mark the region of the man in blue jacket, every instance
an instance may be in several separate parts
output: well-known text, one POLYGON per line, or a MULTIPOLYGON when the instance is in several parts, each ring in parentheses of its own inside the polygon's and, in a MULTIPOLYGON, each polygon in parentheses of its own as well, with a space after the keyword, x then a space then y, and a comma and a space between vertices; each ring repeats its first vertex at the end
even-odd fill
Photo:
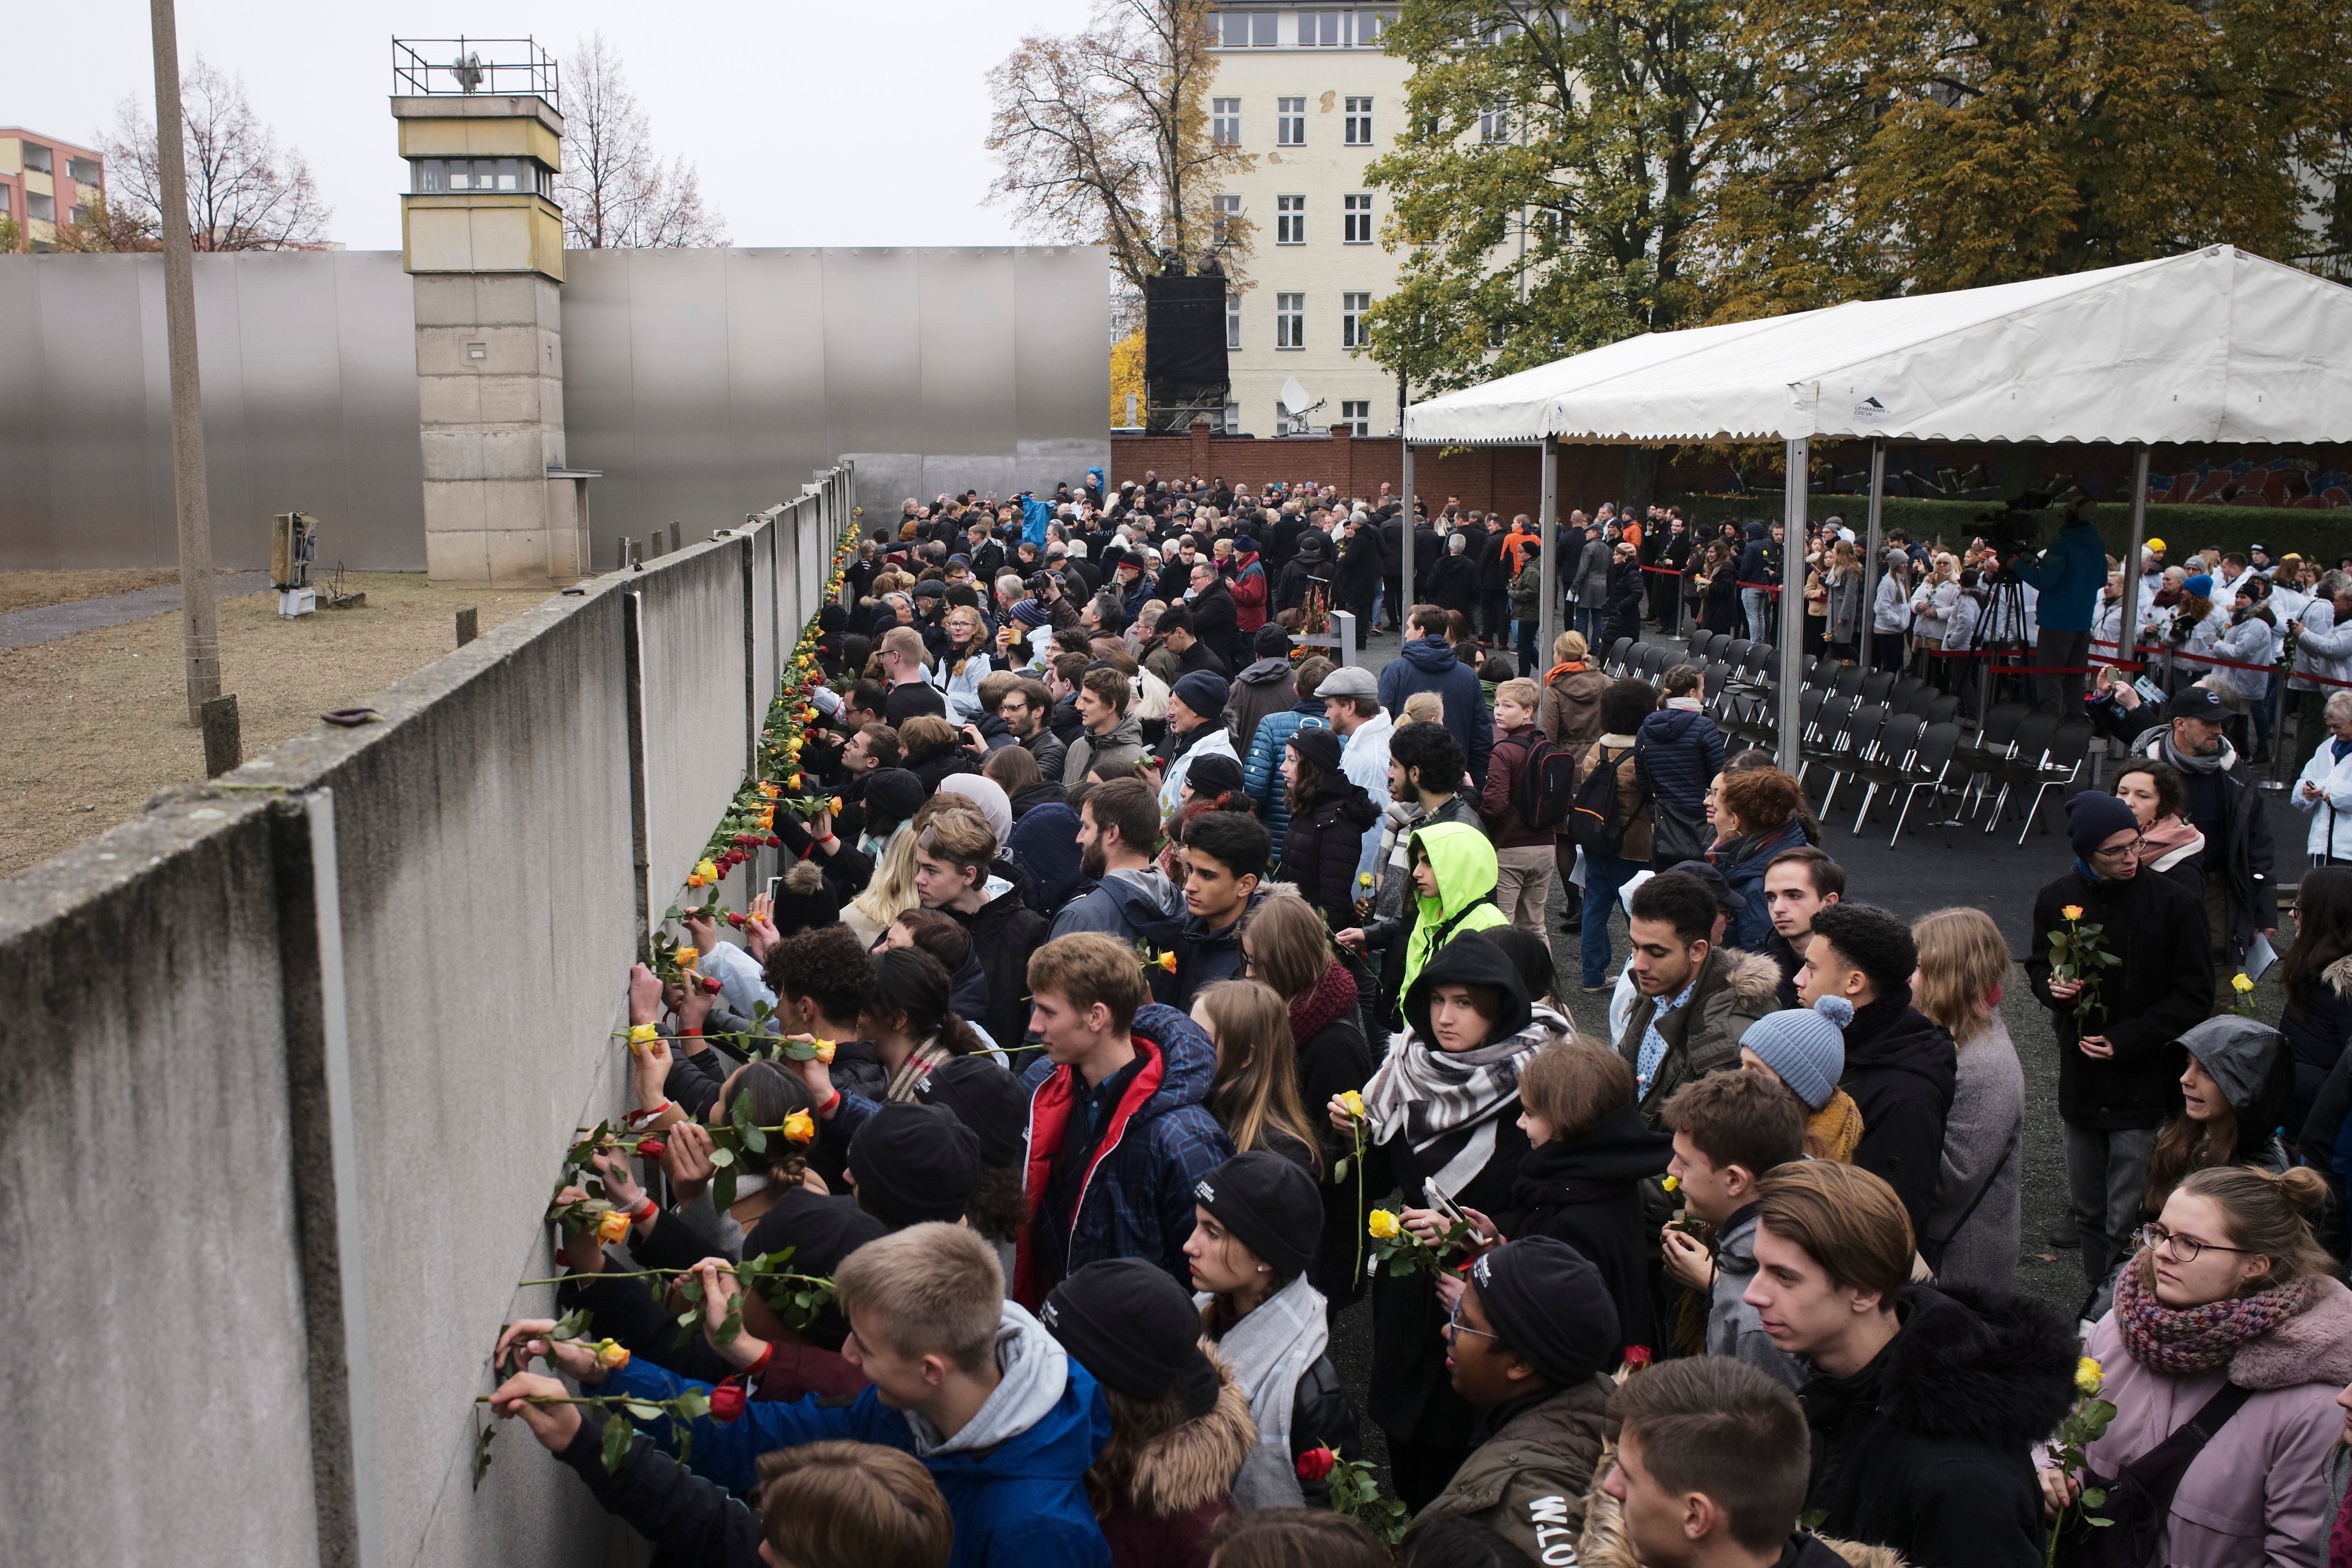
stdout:
MULTIPOLYGON (((1446 610, 1437 605, 1416 605, 1409 614, 1409 638, 1394 659, 1381 673, 1376 692, 1380 705, 1392 718, 1402 715, 1405 699, 1423 690, 1436 692, 1444 701, 1444 723, 1465 750, 1473 780, 1482 788, 1493 741, 1491 718, 1485 702, 1485 691, 1475 668, 1458 662, 1453 645, 1445 641, 1446 610)), ((1323 692, 1332 695, 1328 680, 1323 692)))
POLYGON ((2098 599, 2109 575, 2104 545, 2092 521, 2092 504, 2086 496, 2074 504, 2053 544, 2039 559, 2018 558, 2012 568, 2018 579, 2038 590, 2037 666, 2076 672, 2039 678, 2038 706, 2042 712, 2079 716, 2084 710, 2089 639, 2098 599))
MULTIPOLYGON (((1096 1382, 1025 1310, 1006 1299, 994 1248, 966 1227, 922 1223, 865 1244, 841 1262, 834 1280, 837 1305, 851 1328, 840 1352, 871 1384, 850 1402, 752 1400, 736 1419, 721 1423, 704 1416, 687 1424, 693 1469, 740 1497, 752 1494, 760 1453, 831 1438, 868 1443, 909 1452, 930 1471, 954 1519, 951 1568, 1107 1568, 1112 1560, 1087 1497, 1083 1478, 1111 1431, 1108 1406, 1096 1382)), ((553 1354, 563 1370, 602 1395, 662 1402, 711 1386, 676 1377, 640 1356, 607 1375, 582 1344, 533 1338, 520 1343, 525 1354, 553 1354)), ((667 1416, 644 1421, 645 1432, 665 1449, 674 1446, 676 1429, 667 1416)), ((494 1396, 510 1406, 541 1391, 530 1385, 494 1396)), ((519 1323, 508 1337, 550 1325, 519 1323)), ((543 1383, 527 1375, 509 1383, 543 1383)))

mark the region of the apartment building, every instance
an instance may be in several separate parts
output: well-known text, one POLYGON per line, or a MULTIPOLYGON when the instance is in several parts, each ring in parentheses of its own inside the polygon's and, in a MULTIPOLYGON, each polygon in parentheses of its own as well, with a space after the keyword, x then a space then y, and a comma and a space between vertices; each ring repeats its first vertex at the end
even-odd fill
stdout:
POLYGON ((15 224, 19 248, 38 251, 54 250, 58 223, 81 223, 86 215, 85 201, 103 191, 103 161, 100 152, 18 128, 0 128, 0 216, 15 224))
POLYGON ((1281 388, 1294 377, 1321 406, 1307 417, 1317 432, 1346 423, 1359 434, 1386 435, 1396 428, 1396 382, 1359 349, 1360 313, 1394 286, 1398 259, 1378 243, 1386 197, 1364 183, 1363 169, 1393 141, 1404 111, 1407 67, 1381 49, 1380 34, 1396 19, 1395 5, 1313 8, 1246 0, 1217 0, 1214 8, 1218 68, 1211 87, 1212 134, 1255 155, 1256 164, 1215 198, 1222 209, 1244 214, 1254 227, 1244 287, 1228 296, 1226 328, 1232 388, 1225 428, 1265 437, 1295 430, 1276 407, 1281 388))

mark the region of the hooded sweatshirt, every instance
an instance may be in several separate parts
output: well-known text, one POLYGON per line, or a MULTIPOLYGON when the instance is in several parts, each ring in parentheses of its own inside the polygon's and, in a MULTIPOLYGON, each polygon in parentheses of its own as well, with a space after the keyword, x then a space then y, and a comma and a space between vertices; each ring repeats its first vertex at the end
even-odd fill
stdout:
MULTIPOLYGON (((1417 829, 1410 841, 1426 852, 1439 892, 1434 898, 1415 893, 1416 924, 1411 933, 1398 988, 1400 995, 1409 994, 1423 967, 1438 948, 1463 933, 1507 924, 1508 918, 1493 902, 1499 867, 1493 844, 1479 829, 1458 822, 1437 822, 1417 829)), ((1408 850, 1408 865, 1415 857, 1408 850)))
POLYGON ((1054 939, 1078 932, 1099 932, 1129 945, 1139 940, 1149 940, 1156 949, 1165 948, 1172 937, 1174 925, 1186 915, 1181 892, 1156 863, 1149 863, 1141 869, 1110 869, 1092 889, 1066 904, 1051 929, 1054 939))
MULTIPOLYGON (((738 1495, 750 1496, 756 1486, 756 1457, 771 1449, 834 1438, 873 1443, 913 1455, 931 1471, 955 1522, 950 1568, 1106 1568, 1111 1560, 1084 1490, 1083 1478, 1110 1432, 1108 1407, 1094 1380, 1025 1310, 1007 1301, 995 1342, 1000 1381, 969 1424, 947 1439, 919 1412, 889 1408, 872 1386, 844 1406, 812 1397, 796 1403, 754 1400, 740 1417, 723 1424, 704 1416, 688 1428, 696 1470, 738 1495)), ((610 1375, 600 1392, 660 1402, 693 1387, 708 1396, 709 1385, 688 1383, 638 1358, 610 1375)), ((671 1424, 665 1418, 648 1424, 648 1436, 667 1451, 671 1424)))
POLYGON ((1426 636, 1409 640, 1379 676, 1378 694, 1381 706, 1391 716, 1402 714, 1406 699, 1422 691, 1434 692, 1443 699, 1444 726, 1464 749, 1473 780, 1483 781, 1493 740, 1491 717, 1476 670, 1459 662, 1453 647, 1441 637, 1426 636))
POLYGON ((1738 1358, 1794 1390, 1801 1387, 1810 1375, 1798 1358, 1775 1347, 1762 1325, 1759 1311, 1747 1303, 1743 1298, 1757 1271, 1754 1247, 1757 1221, 1755 1206, 1750 1205, 1737 1211, 1724 1226, 1717 1239, 1705 1341, 1706 1354, 1738 1358))
POLYGON ((1948 1032, 1912 1007, 1907 985, 1859 1009, 1845 1030, 1844 1067, 1840 1082, 1862 1113, 1863 1133, 1852 1163, 1885 1179, 1904 1202, 1916 1235, 1927 1235, 1941 1180, 1940 1156, 1957 1081, 1957 1053, 1948 1032))
POLYGON ((1095 768, 1108 768, 1115 774, 1129 768, 1145 755, 1139 716, 1130 707, 1106 736, 1098 737, 1082 728, 1068 740, 1061 782, 1067 788, 1088 779, 1095 768))

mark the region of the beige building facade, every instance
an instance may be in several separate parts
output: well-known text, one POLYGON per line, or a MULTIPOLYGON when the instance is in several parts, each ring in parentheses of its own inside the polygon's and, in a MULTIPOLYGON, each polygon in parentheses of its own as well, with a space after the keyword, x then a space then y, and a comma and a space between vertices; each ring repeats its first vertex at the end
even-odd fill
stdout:
POLYGON ((104 161, 100 152, 20 128, 0 128, 0 218, 14 224, 19 249, 44 252, 55 250, 58 224, 79 225, 89 220, 89 202, 103 195, 104 161))
POLYGON ((1397 428, 1396 381, 1360 350, 1359 314, 1393 287, 1398 258, 1379 243, 1388 198, 1364 182, 1364 168, 1392 142, 1404 113, 1407 65, 1381 51, 1380 35, 1397 16, 1394 5, 1302 7, 1245 0, 1218 0, 1214 12, 1218 68, 1211 88, 1212 134, 1256 156, 1254 168, 1229 180, 1219 204, 1245 217, 1253 227, 1244 284, 1228 297, 1226 329, 1232 385, 1225 427, 1261 437, 1299 430, 1276 405, 1282 388, 1294 378, 1316 403, 1304 423, 1317 434, 1345 423, 1358 434, 1387 435, 1397 428))

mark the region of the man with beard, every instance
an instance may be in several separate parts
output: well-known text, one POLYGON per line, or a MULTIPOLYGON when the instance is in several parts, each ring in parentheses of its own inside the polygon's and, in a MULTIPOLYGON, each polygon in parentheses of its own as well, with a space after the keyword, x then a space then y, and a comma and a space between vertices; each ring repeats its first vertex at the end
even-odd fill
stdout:
POLYGON ((1088 789, 1079 807, 1081 870, 1096 885, 1064 906, 1051 929, 1053 938, 1084 931, 1103 933, 1130 946, 1141 941, 1157 951, 1168 949, 1185 910, 1182 893, 1151 859, 1160 833, 1155 793, 1145 780, 1127 778, 1088 789))
POLYGON ((1003 696, 997 714, 1015 740, 1032 754, 1043 777, 1050 781, 1059 781, 1066 753, 1065 743, 1055 736, 1046 722, 1055 700, 1044 683, 1025 677, 1003 696))

